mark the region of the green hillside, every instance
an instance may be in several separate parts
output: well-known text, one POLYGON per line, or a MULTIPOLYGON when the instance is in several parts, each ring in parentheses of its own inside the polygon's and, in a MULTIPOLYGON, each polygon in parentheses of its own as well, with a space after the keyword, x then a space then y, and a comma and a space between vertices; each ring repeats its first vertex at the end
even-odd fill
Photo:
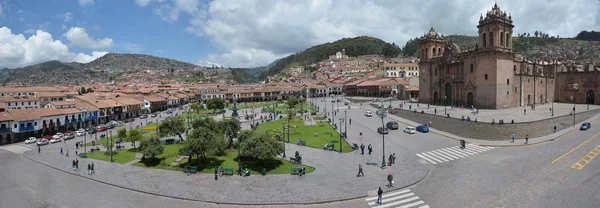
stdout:
POLYGON ((315 46, 282 59, 258 77, 263 81, 267 76, 271 76, 279 73, 285 70, 286 68, 294 66, 306 65, 309 63, 314 63, 328 59, 330 55, 333 55, 337 52, 345 49, 347 55, 353 57, 363 55, 378 54, 390 57, 396 57, 400 52, 400 48, 393 43, 388 43, 382 40, 373 37, 361 36, 362 37, 346 38, 333 42, 315 46))

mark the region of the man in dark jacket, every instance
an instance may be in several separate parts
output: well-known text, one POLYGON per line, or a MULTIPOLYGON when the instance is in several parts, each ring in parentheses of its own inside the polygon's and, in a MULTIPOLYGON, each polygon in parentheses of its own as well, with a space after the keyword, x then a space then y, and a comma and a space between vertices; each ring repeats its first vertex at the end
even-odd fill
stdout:
POLYGON ((389 185, 388 185, 390 188, 393 187, 393 177, 391 173, 389 173, 387 177, 387 179, 389 183, 389 185))
POLYGON ((364 148, 365 148, 364 144, 361 143, 360 150, 361 148, 361 155, 364 155, 364 148))
POLYGON ((383 191, 380 186, 379 189, 377 193, 378 193, 378 196, 377 203, 382 204, 382 197, 383 191))
POLYGON ((364 177, 363 169, 361 165, 359 163, 359 171, 357 175, 357 177, 363 176, 364 177))

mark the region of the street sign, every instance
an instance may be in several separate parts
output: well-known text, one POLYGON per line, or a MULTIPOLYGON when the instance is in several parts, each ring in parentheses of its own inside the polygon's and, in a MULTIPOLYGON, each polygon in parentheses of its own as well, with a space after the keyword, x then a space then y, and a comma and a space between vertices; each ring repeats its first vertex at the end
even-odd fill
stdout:
POLYGON ((387 111, 385 110, 377 110, 376 113, 380 118, 384 118, 387 117, 387 111))

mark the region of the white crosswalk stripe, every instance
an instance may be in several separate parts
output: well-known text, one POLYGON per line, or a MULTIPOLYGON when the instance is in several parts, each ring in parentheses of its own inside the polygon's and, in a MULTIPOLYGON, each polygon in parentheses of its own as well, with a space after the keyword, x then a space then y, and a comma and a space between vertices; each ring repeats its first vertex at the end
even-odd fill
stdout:
POLYGON ((382 194, 382 204, 377 203, 378 196, 367 198, 366 199, 369 206, 373 208, 429 208, 429 206, 417 196, 409 189, 399 191, 382 194))
POLYGON ((475 155, 495 148, 491 147, 484 147, 476 145, 471 144, 467 144, 465 149, 461 149, 460 147, 456 146, 448 147, 420 153, 415 155, 433 164, 438 164, 455 160, 465 157, 475 155))
POLYGON ((17 154, 21 154, 27 151, 32 150, 36 148, 35 144, 12 144, 8 145, 0 146, 0 149, 6 150, 17 154))

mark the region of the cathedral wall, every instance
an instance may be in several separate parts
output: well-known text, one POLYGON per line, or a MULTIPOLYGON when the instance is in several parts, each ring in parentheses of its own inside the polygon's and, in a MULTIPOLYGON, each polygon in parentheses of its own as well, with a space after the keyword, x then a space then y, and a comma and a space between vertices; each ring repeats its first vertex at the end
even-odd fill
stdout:
POLYGON ((497 96, 496 98, 497 86, 497 63, 494 56, 483 54, 474 57, 476 60, 474 76, 474 84, 476 88, 476 91, 474 99, 476 109, 477 108, 496 108, 496 104, 497 96))
POLYGON ((516 82, 514 82, 514 77, 515 77, 513 69, 514 63, 510 56, 506 57, 502 57, 496 56, 496 71, 497 75, 495 80, 496 86, 496 108, 501 108, 517 106, 519 105, 518 100, 519 97, 517 93, 514 92, 514 87, 513 87, 516 82))
POLYGON ((419 75, 418 79, 419 83, 419 102, 426 103, 433 103, 433 93, 431 89, 432 83, 432 72, 430 68, 429 62, 421 62, 419 65, 419 75))

